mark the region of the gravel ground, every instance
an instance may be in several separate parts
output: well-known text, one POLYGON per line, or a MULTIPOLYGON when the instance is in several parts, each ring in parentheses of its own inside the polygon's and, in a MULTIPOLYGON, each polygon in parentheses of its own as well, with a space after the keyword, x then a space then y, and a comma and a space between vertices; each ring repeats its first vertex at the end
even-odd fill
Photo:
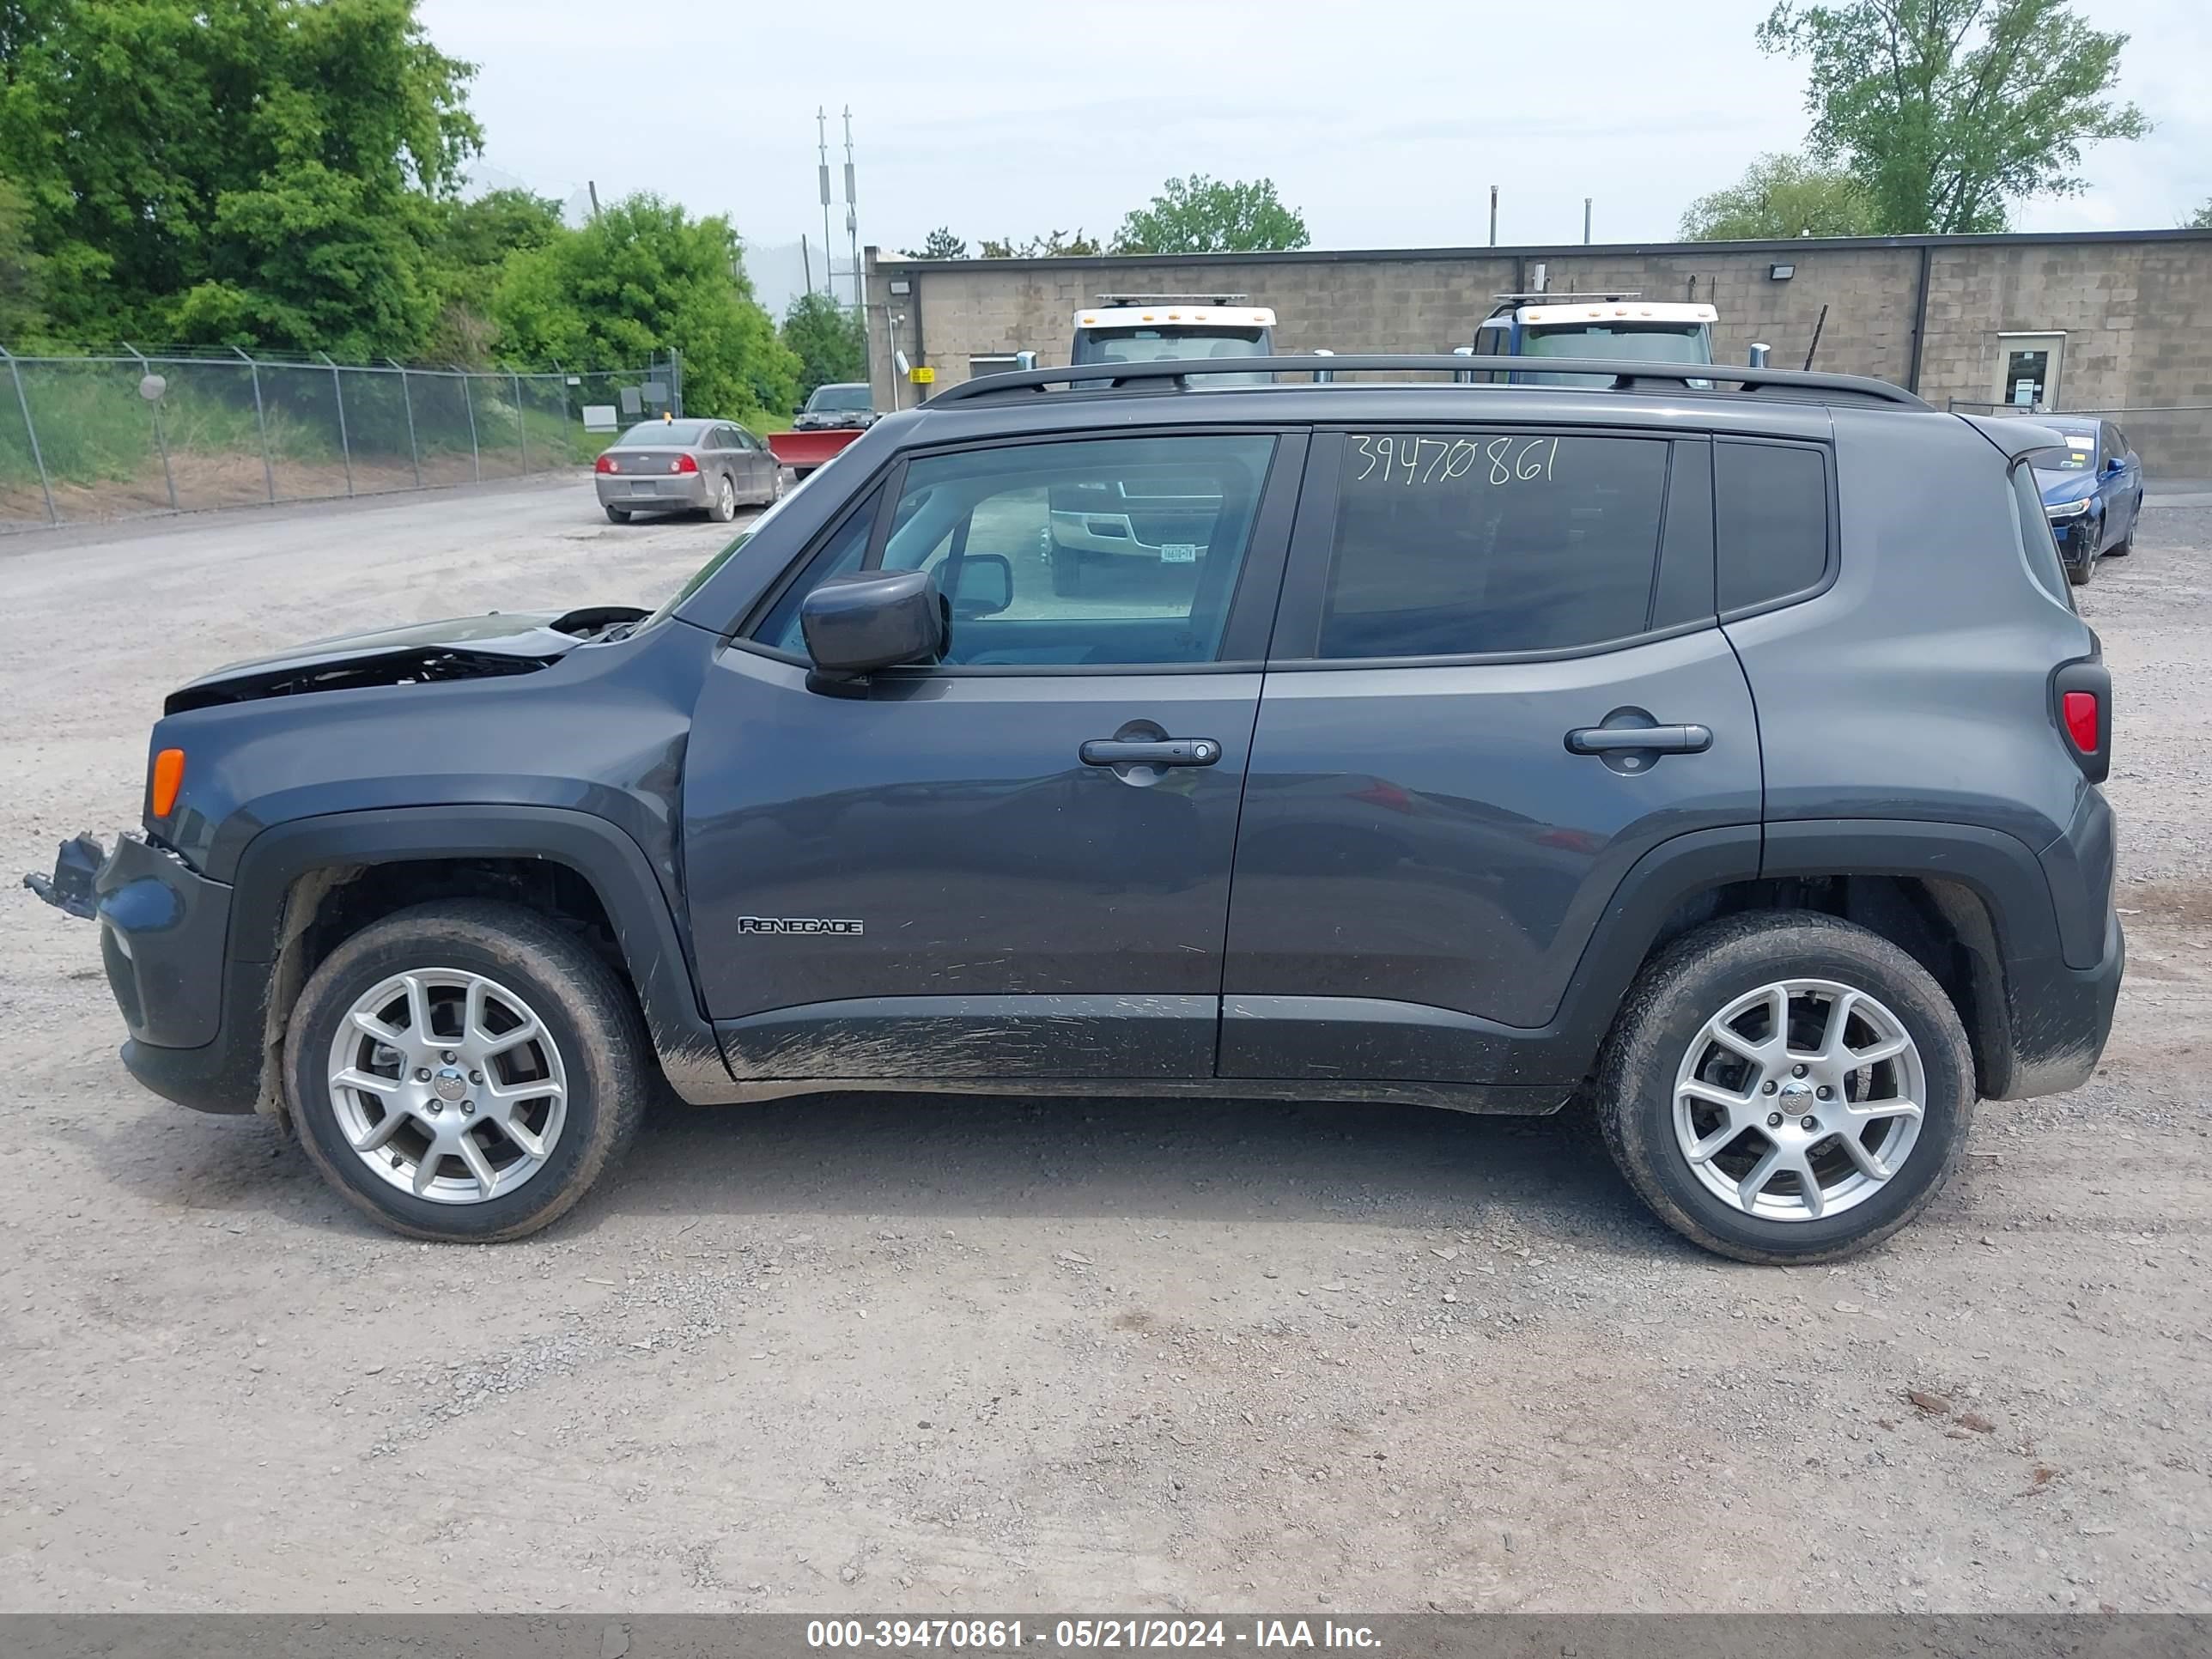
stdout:
MULTIPOLYGON (((1207 1609, 2212 1610, 2212 1156, 2201 1079, 2211 1040, 2212 511, 2154 508, 2135 556, 2107 565, 2083 599, 2114 665, 2131 970, 2106 1066, 2071 1097, 1983 1109, 1966 1170, 1928 1216, 1879 1253, 1833 1269, 1759 1270, 1701 1255, 1644 1216, 1577 1121, 1496 1121, 1413 1109, 849 1097, 657 1115, 621 1175, 544 1237, 515 1247, 430 1249, 379 1234, 330 1196, 270 1124, 184 1113, 130 1083, 89 931, 16 892, 0 912, 0 1610, 1207 1609)), ((3 868, 43 867, 60 836, 131 821, 159 695, 198 667, 302 637, 471 609, 659 598, 720 541, 714 526, 605 526, 586 485, 569 483, 12 542, 0 549, 3 868)))

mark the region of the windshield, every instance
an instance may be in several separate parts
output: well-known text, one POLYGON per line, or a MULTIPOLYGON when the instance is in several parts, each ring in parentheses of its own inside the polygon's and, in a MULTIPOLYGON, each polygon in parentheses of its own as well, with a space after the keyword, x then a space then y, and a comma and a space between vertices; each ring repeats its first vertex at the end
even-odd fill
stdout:
POLYGON ((625 432, 612 447, 621 448, 692 447, 699 443, 709 422, 694 420, 644 422, 625 432))
POLYGON ((2056 422, 2046 418, 2035 422, 2058 432, 2066 441, 2064 452, 2042 451, 2036 455, 2033 464, 2038 483, 2048 484, 2094 469, 2096 456, 2098 435, 2094 423, 2056 422))
MULTIPOLYGON (((1529 327, 1523 330, 1521 356, 1528 356, 1699 364, 1712 362, 1709 327, 1703 324, 1645 325, 1596 324, 1589 325, 1529 327)), ((1599 376, 1516 373, 1515 379, 1526 384, 1560 384, 1599 383, 1599 376)))
POLYGON ((825 385, 818 387, 808 398, 805 410, 809 412, 868 412, 872 409, 872 389, 865 383, 825 385))
POLYGON ((1257 327, 1239 329, 1170 329, 1135 326, 1122 328, 1081 330, 1076 337, 1075 364, 1149 362, 1268 356, 1267 330, 1257 327))

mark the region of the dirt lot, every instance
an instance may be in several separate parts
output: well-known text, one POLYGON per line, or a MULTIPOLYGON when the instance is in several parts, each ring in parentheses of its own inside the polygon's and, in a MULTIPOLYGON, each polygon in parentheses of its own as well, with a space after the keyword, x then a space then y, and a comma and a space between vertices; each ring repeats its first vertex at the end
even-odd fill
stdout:
MULTIPOLYGON (((269 1123, 195 1117, 131 1084, 90 932, 17 893, 0 901, 0 1609, 2212 1609, 2212 1152, 2203 1088, 2212 1027, 2212 511, 2163 509, 2086 595, 2121 687, 2114 795, 2124 821, 2131 971, 2104 1071, 2070 1097, 1983 1109, 1966 1169, 1929 1217, 1878 1254, 1836 1269, 1759 1270, 1702 1256, 1648 1219, 1573 1121, 1486 1121, 1409 1109, 855 1097, 659 1115, 618 1179, 535 1242, 470 1251, 398 1243, 339 1205, 269 1123)), ((60 836, 135 817, 148 724, 162 691, 204 665, 319 634, 474 609, 659 597, 720 540, 713 526, 606 526, 584 484, 567 483, 161 526, 125 538, 29 537, 0 546, 0 848, 8 872, 46 863, 60 836)))

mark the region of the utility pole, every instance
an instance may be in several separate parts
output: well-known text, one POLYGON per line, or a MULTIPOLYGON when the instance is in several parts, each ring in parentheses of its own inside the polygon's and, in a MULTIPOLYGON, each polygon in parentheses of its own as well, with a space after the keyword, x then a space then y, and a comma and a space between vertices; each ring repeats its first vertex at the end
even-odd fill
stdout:
POLYGON ((850 245, 851 270, 854 289, 854 307, 856 318, 863 314, 864 301, 857 230, 855 179, 850 109, 848 104, 843 111, 845 150, 844 182, 847 226, 850 245))
POLYGON ((826 109, 817 106, 818 179, 820 200, 824 217, 825 292, 835 300, 830 210, 832 204, 831 183, 826 143, 826 109))
POLYGON ((1495 247, 1498 244, 1498 186, 1493 184, 1490 189, 1489 245, 1495 247))
POLYGON ((1587 246, 1592 242, 1592 210, 1593 198, 1586 196, 1584 204, 1583 243, 1587 246))
POLYGON ((812 293, 811 263, 811 253, 806 235, 802 232, 802 258, 805 292, 812 293))
POLYGON ((596 221, 599 216, 600 210, 595 181, 587 179, 587 190, 592 221, 596 221))

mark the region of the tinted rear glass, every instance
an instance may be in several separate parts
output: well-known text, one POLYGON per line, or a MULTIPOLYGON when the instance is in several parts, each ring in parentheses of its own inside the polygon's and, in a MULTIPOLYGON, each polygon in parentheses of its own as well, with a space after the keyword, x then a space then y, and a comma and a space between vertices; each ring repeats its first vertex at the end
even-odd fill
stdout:
POLYGON ((626 448, 646 447, 687 447, 696 446, 701 442, 710 423, 702 421, 678 420, 672 422, 657 421, 641 423, 626 431, 614 447, 626 448))
POLYGON ((1717 578, 1718 605, 1723 614, 1802 592, 1820 583, 1826 569, 1829 533, 1829 499, 1824 451, 1806 446, 1722 442, 1714 447, 1717 578))
POLYGON ((1669 447, 1664 441, 1551 434, 1447 432, 1354 434, 1347 439, 1336 536, 1319 654, 1340 659, 1512 653, 1563 648, 1635 636, 1648 627, 1669 447))

